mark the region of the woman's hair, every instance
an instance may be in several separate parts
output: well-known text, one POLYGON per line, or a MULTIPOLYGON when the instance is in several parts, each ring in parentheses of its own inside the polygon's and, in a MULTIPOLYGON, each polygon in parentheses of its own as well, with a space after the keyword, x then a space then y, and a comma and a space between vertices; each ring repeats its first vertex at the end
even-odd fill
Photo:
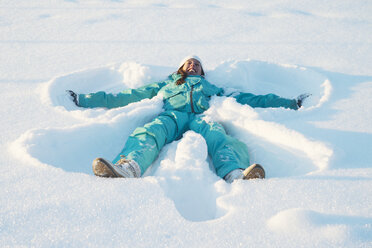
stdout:
MULTIPOLYGON (((182 76, 181 77, 181 78, 176 81, 177 86, 178 85, 182 85, 181 84, 185 83, 185 79, 186 79, 188 75, 183 69, 183 64, 178 70, 176 73, 182 76)), ((201 68, 201 76, 204 77, 205 75, 203 68, 201 68)))

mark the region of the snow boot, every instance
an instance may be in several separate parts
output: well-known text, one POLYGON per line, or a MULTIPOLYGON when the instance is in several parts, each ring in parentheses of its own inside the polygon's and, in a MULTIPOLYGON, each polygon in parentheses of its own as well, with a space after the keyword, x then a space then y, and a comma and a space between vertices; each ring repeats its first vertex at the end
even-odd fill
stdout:
POLYGON ((254 179, 260 178, 261 179, 265 178, 265 172, 262 166, 258 164, 253 164, 244 170, 242 169, 236 169, 228 173, 224 178, 224 180, 228 183, 232 183, 234 180, 241 179, 245 180, 254 179))
POLYGON ((135 178, 139 178, 141 175, 141 171, 139 166, 134 160, 130 160, 123 158, 119 160, 116 164, 114 164, 107 160, 103 158, 97 158, 93 161, 92 168, 93 166, 93 171, 96 176, 105 177, 112 177, 135 178))
POLYGON ((263 168, 260 164, 253 164, 243 171, 243 178, 244 180, 251 179, 264 179, 265 177, 265 172, 263 168))

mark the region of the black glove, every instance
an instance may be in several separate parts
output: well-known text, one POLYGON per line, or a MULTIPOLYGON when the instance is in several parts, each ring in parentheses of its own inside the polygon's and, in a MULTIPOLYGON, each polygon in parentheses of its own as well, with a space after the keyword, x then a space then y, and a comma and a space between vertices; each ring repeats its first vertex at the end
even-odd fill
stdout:
POLYGON ((70 99, 74 102, 76 106, 80 106, 78 104, 78 100, 77 96, 78 97, 76 93, 71 90, 66 90, 66 92, 70 95, 70 99))
POLYGON ((301 107, 305 99, 312 95, 313 94, 306 93, 299 95, 297 98, 297 104, 299 108, 301 107))

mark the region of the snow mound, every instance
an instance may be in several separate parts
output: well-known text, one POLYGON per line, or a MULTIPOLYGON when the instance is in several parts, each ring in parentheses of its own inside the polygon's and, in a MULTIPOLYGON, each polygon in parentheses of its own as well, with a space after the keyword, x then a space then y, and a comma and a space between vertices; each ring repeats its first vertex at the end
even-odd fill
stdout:
POLYGON ((218 206, 216 202, 221 193, 218 185, 221 178, 217 177, 212 171, 207 161, 207 146, 203 136, 192 131, 187 131, 181 140, 170 145, 165 155, 165 159, 160 160, 160 165, 154 175, 157 179, 164 190, 165 194, 174 201, 175 206, 181 215, 186 219, 190 221, 204 221, 214 219, 222 216, 226 211, 218 206))
POLYGON ((325 214, 310 210, 298 208, 294 208, 281 211, 269 219, 267 222, 269 229, 274 232, 292 238, 297 236, 304 237, 315 240, 323 239, 328 240, 331 242, 338 242, 342 243, 348 240, 360 240, 371 241, 372 233, 372 219, 358 216, 343 216, 331 214, 325 214))

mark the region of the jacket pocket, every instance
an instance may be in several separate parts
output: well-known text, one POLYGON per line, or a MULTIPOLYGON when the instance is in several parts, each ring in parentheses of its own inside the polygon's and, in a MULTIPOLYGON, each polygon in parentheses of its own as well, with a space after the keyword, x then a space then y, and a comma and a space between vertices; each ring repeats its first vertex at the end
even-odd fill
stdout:
POLYGON ((163 94, 164 99, 168 99, 176 96, 182 93, 183 93, 183 91, 179 91, 177 92, 162 92, 163 94))

